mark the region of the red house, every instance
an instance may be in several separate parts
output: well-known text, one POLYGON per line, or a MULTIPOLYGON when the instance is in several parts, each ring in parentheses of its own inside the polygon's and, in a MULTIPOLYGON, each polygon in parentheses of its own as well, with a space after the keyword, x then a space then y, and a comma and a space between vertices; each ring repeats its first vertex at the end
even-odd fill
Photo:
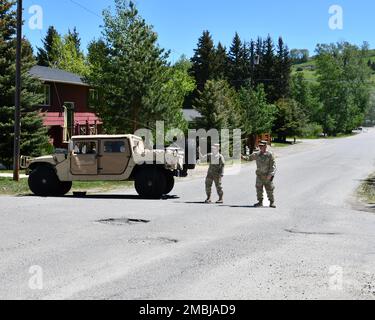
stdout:
POLYGON ((90 102, 97 98, 97 92, 85 83, 79 75, 68 72, 58 69, 40 66, 35 66, 30 70, 30 74, 43 82, 43 88, 44 100, 42 105, 40 106, 43 114, 43 124, 49 128, 49 135, 51 138, 51 143, 57 148, 66 148, 70 137, 74 135, 92 135, 101 133, 102 127, 102 122, 90 107, 90 102))

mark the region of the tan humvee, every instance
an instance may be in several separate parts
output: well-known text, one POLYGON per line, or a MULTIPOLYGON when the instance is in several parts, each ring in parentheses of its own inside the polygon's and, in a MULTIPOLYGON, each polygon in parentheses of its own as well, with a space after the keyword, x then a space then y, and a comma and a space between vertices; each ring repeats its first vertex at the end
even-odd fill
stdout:
POLYGON ((170 193, 174 186, 174 176, 187 177, 187 170, 195 167, 185 165, 185 151, 180 148, 167 148, 163 150, 152 150, 145 148, 142 138, 132 135, 99 135, 95 136, 73 136, 67 153, 57 154, 32 159, 22 157, 21 162, 26 169, 29 176, 28 182, 30 190, 37 196, 62 196, 69 192, 72 186, 72 181, 134 181, 137 193, 143 198, 159 198, 170 193))

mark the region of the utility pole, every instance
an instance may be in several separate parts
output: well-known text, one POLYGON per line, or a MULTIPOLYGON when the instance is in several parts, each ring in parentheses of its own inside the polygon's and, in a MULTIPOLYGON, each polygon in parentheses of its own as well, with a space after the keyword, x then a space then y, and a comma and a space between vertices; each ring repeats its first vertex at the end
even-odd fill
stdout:
POLYGON ((15 106, 15 112, 14 135, 14 148, 13 171, 13 181, 19 181, 20 155, 20 144, 21 122, 21 62, 22 28, 22 0, 17 0, 17 31, 16 54, 16 69, 15 106))

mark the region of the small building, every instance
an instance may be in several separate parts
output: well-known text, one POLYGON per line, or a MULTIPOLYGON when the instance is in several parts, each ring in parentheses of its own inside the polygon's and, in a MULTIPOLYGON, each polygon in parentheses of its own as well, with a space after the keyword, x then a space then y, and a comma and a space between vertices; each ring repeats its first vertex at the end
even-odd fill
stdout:
POLYGON ((40 107, 43 117, 43 122, 45 126, 49 128, 48 132, 51 139, 51 143, 57 148, 66 148, 68 142, 71 136, 78 135, 93 135, 100 134, 102 130, 102 120, 93 112, 93 108, 90 108, 90 102, 97 98, 97 92, 83 81, 81 76, 59 69, 40 66, 35 66, 28 72, 34 77, 43 82, 43 88, 44 100, 40 107))
POLYGON ((186 121, 190 123, 197 119, 198 118, 202 117, 202 116, 197 110, 193 109, 183 109, 183 114, 186 121))

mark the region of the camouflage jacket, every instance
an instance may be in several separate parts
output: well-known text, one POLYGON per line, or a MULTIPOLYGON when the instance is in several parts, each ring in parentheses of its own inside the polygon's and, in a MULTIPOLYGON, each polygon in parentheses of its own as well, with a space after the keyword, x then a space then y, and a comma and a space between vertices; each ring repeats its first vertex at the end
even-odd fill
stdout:
POLYGON ((203 155, 202 160, 206 159, 209 164, 208 175, 219 176, 223 176, 224 174, 225 160, 224 156, 219 153, 215 155, 211 153, 204 156, 203 155))
POLYGON ((247 157, 244 158, 249 161, 253 161, 255 160, 257 165, 257 169, 256 174, 259 176, 274 176, 276 172, 276 164, 274 156, 271 152, 267 151, 264 155, 259 152, 255 153, 247 157))

